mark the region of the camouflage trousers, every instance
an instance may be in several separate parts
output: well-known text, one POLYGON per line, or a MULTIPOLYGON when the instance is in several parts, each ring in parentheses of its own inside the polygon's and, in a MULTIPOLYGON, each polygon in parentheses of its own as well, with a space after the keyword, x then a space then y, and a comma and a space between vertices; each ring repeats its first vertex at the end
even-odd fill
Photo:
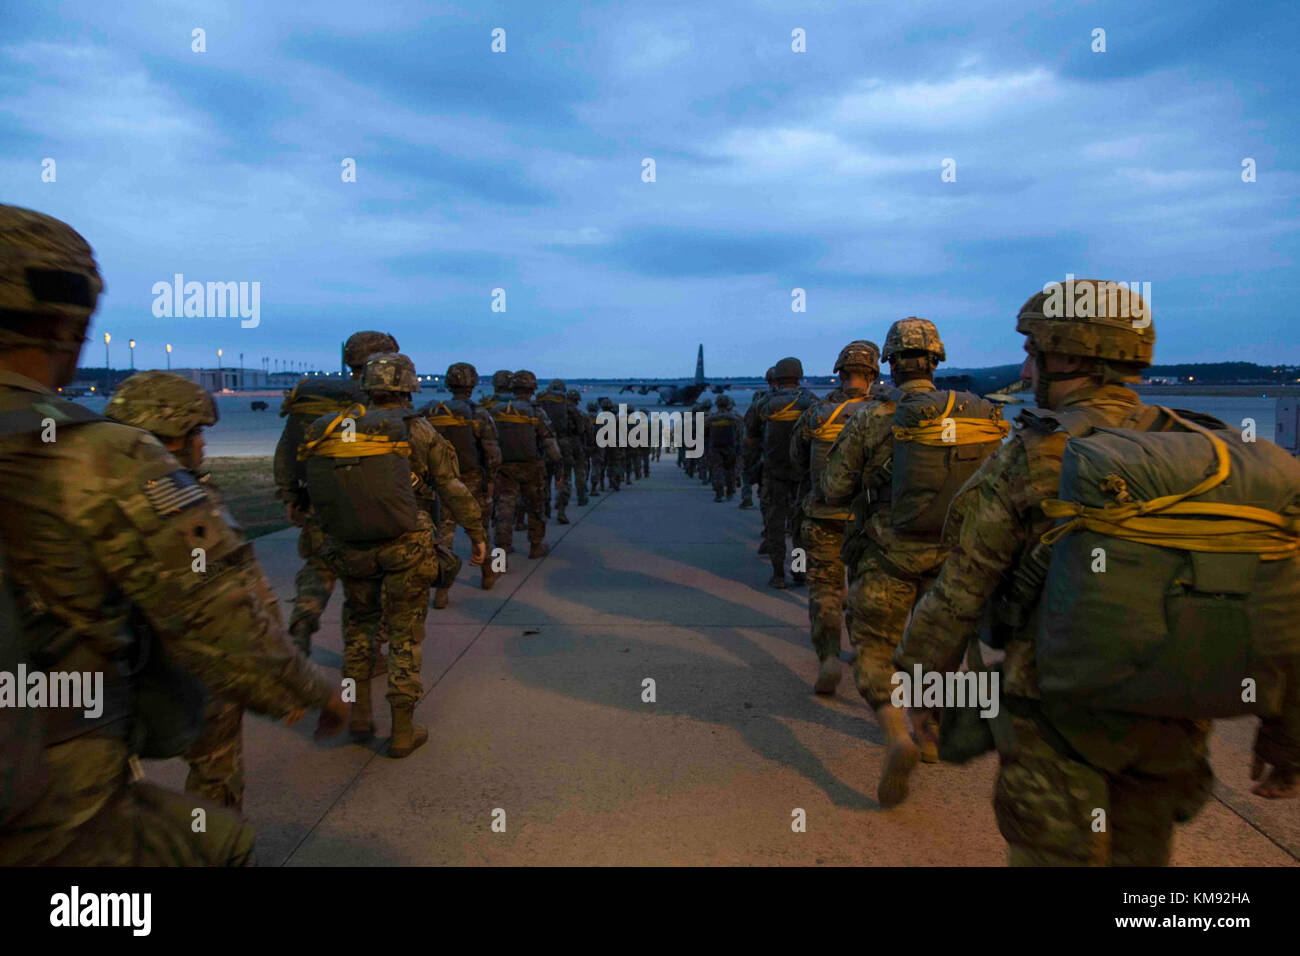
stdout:
POLYGON ((559 462, 547 462, 546 471, 546 480, 543 487, 546 502, 552 501, 553 485, 556 476, 560 476, 562 485, 554 498, 557 511, 565 510, 571 499, 571 487, 573 483, 574 463, 573 446, 572 439, 558 439, 562 457, 559 462))
POLYGON ((589 468, 590 490, 595 491, 605 488, 605 458, 602 450, 597 449, 592 451, 589 456, 589 468))
POLYGON ((494 528, 494 544, 504 548, 512 546, 517 502, 522 505, 528 521, 528 539, 531 544, 541 543, 545 537, 546 524, 543 514, 543 496, 546 479, 542 461, 505 462, 498 472, 496 484, 498 495, 496 517, 494 528))
MULTIPOLYGON (((493 500, 489 495, 481 471, 472 470, 462 473, 461 480, 474 496, 478 504, 485 528, 492 514, 493 500)), ((457 523, 449 508, 439 507, 435 539, 442 549, 452 550, 457 523)))
POLYGON ((574 453, 574 483, 579 506, 586 504, 588 497, 589 458, 585 447, 581 444, 575 444, 574 453))
POLYGON ((1209 800, 1214 776, 1206 759, 1208 733, 1192 733, 1183 743, 1170 749, 1166 736, 1144 765, 1113 774, 1067 755, 1047 740, 1035 702, 1023 700, 1024 707, 1000 724, 998 747, 1001 761, 994 792, 994 808, 1000 832, 1007 841, 1010 865, 1072 865, 1167 866, 1175 824, 1190 820, 1209 800), (1094 829, 1099 818, 1105 827, 1094 829))
POLYGON ((933 573, 920 576, 900 576, 869 548, 850 573, 847 596, 848 625, 851 642, 856 651, 854 669, 857 688, 873 710, 890 703, 893 686, 891 679, 896 670, 892 662, 892 656, 905 631, 912 609, 937 576, 937 568, 933 573))
POLYGON ((649 447, 637 450, 636 460, 639 470, 639 477, 644 478, 648 478, 650 469, 650 459, 651 451, 649 447))
MULTIPOLYGON (((764 532, 773 569, 784 568, 784 562, 787 555, 786 544, 786 534, 798 503, 798 482, 768 476, 764 481, 765 502, 760 498, 764 512, 764 532)), ((794 547, 800 547, 800 529, 796 527, 793 531, 794 547)))
POLYGON ((625 471, 625 464, 624 459, 627 453, 625 449, 616 449, 611 447, 605 450, 605 457, 606 475, 609 488, 616 491, 620 489, 625 471))
POLYGON ((244 779, 242 731, 243 704, 215 695, 207 703, 201 735, 186 755, 190 767, 185 784, 185 792, 203 797, 219 806, 241 810, 244 791, 244 779))
POLYGON ((422 694, 420 675, 425 620, 427 616, 430 590, 441 575, 432 527, 422 527, 390 541, 364 547, 339 544, 330 557, 342 581, 344 594, 343 621, 344 646, 342 676, 360 682, 369 680, 372 644, 377 640, 388 641, 388 699, 391 705, 414 704, 422 694))
POLYGON ((807 556, 807 575, 811 639, 819 661, 840 655, 843 627, 843 611, 845 599, 845 569, 841 555, 845 526, 843 520, 804 518, 801 528, 801 540, 807 556))
POLYGON ((709 451, 709 471, 715 493, 719 495, 725 494, 729 497, 733 495, 739 482, 739 458, 734 448, 714 448, 709 451))
POLYGON ((255 830, 231 810, 221 808, 193 795, 172 792, 146 782, 129 784, 128 751, 123 739, 91 734, 47 748, 45 757, 51 780, 40 801, 22 812, 0 831, 0 866, 28 865, 87 866, 206 866, 253 865, 255 830), (194 833, 195 809, 202 809, 206 831, 194 833))
POLYGON ((305 562, 295 576, 295 594, 288 628, 296 646, 306 654, 310 653, 310 638, 320 627, 320 621, 335 585, 336 575, 325 555, 327 548, 327 537, 313 514, 301 528, 298 543, 298 554, 305 562))

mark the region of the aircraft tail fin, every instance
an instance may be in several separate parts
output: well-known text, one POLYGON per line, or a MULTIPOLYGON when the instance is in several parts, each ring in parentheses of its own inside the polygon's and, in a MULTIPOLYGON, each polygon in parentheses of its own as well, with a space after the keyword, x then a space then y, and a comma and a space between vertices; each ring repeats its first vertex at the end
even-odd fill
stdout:
POLYGON ((705 382, 704 365, 704 356, 702 342, 698 348, 697 359, 695 371, 695 382, 700 383, 705 382))

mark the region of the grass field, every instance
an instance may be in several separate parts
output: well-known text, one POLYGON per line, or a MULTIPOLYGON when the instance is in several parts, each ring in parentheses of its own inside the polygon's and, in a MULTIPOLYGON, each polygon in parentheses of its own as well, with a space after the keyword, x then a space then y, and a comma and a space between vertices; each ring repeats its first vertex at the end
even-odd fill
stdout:
POLYGON ((219 457, 206 459, 205 463, 225 502, 250 539, 289 527, 283 504, 276 498, 271 456, 263 457, 219 457))

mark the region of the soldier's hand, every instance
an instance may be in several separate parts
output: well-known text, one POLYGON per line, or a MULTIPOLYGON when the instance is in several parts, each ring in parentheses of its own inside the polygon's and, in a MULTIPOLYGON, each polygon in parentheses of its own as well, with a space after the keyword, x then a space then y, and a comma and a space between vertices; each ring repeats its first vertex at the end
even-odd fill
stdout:
MULTIPOLYGON (((1290 799, 1300 796, 1300 777, 1295 768, 1291 768, 1274 765, 1269 770, 1267 777, 1251 790, 1254 794, 1271 799, 1290 799)), ((1251 780, 1259 780, 1264 774, 1265 768, 1270 766, 1259 756, 1254 755, 1250 775, 1251 780)))
POLYGON ((479 566, 483 564, 486 559, 487 553, 487 544, 485 540, 474 544, 470 560, 471 566, 479 566))
POLYGON ((314 735, 314 739, 318 741, 337 734, 341 731, 348 718, 349 708, 342 700, 340 692, 336 690, 330 700, 322 707, 314 735))

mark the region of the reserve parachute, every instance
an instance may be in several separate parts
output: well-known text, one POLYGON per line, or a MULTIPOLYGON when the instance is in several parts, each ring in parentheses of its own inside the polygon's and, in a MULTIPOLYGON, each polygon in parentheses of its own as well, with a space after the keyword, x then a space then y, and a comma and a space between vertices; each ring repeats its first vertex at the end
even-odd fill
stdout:
POLYGON ((418 506, 413 488, 417 481, 409 464, 408 421, 420 413, 408 408, 393 408, 368 411, 359 403, 343 411, 317 418, 307 429, 306 439, 298 448, 298 459, 305 463, 308 493, 325 533, 345 543, 358 544, 391 539, 418 529, 418 506))
POLYGON ((897 401, 893 422, 893 447, 890 521, 895 532, 936 536, 942 529, 949 505, 959 489, 986 458, 996 452, 1010 428, 997 405, 966 391, 923 391, 903 393, 897 401))
POLYGON ((1238 432, 1203 427, 1182 413, 1160 408, 1162 430, 1072 427, 1064 447, 1059 498, 1043 501, 1044 514, 1061 521, 1042 538, 1052 548, 1035 642, 1042 698, 1086 704, 1089 708, 1189 719, 1278 714, 1285 691, 1286 659, 1300 654, 1300 463, 1270 441, 1244 442, 1238 432))
MULTIPOLYGON (((297 449, 305 439, 306 430, 311 423, 322 416, 346 410, 353 405, 364 401, 364 395, 357 381, 351 379, 321 378, 312 377, 301 380, 282 401, 279 416, 288 418, 285 428, 285 440, 290 448, 297 449)), ((294 464, 293 476, 298 486, 306 481, 305 463, 298 458, 294 464)))

